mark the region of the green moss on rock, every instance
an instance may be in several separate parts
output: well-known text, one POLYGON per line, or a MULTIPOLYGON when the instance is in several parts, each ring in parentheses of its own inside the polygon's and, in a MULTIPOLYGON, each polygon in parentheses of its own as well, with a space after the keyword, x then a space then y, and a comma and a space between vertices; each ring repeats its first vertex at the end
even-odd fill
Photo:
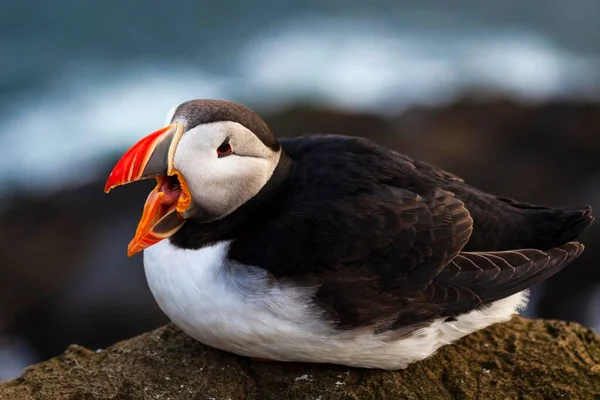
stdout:
POLYGON ((170 325, 117 344, 104 351, 94 352, 74 344, 62 355, 27 369, 20 378, 0 384, 0 399, 62 399, 81 400, 104 399, 257 399, 362 399, 600 399, 600 337, 592 331, 574 323, 530 320, 515 317, 510 322, 496 325, 443 348, 435 355, 402 371, 378 371, 327 365, 253 361, 204 346, 170 325))

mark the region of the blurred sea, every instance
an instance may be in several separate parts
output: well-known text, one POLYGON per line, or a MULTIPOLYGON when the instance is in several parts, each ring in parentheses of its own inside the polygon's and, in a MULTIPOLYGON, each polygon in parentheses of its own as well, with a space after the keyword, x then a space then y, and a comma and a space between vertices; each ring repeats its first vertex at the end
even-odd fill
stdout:
POLYGON ((212 97, 238 100, 261 110, 278 108, 297 100, 349 110, 365 110, 376 113, 397 112, 413 104, 446 104, 465 91, 510 95, 530 102, 554 98, 598 98, 600 91, 600 31, 596 29, 600 4, 594 0, 516 2, 495 2, 455 1, 450 8, 443 0, 423 2, 383 0, 368 2, 337 0, 304 2, 263 0, 253 2, 223 1, 124 2, 114 1, 97 2, 32 0, 0 2, 0 171, 0 194, 21 190, 46 191, 95 179, 108 154, 119 152, 144 134, 162 124, 168 109, 188 99, 212 97))

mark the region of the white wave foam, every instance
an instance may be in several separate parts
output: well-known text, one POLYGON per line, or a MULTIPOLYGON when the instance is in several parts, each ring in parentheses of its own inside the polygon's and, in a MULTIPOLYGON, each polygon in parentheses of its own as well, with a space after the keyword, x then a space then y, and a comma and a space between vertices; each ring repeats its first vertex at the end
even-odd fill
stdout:
POLYGON ((434 104, 446 101, 468 88, 476 87, 499 91, 529 100, 540 100, 550 97, 568 95, 584 96, 597 95, 600 90, 600 60, 585 59, 565 51, 531 32, 510 31, 480 36, 464 31, 462 35, 424 35, 394 27, 393 31, 370 21, 356 20, 319 19, 299 21, 265 33, 248 45, 241 64, 246 81, 277 99, 286 98, 292 94, 321 99, 339 106, 377 111, 393 110, 416 103, 434 104))
POLYGON ((395 112, 415 103, 433 104, 447 102, 467 88, 476 87, 504 92, 528 100, 538 100, 558 96, 593 96, 600 92, 600 62, 571 54, 529 32, 506 31, 488 35, 430 33, 426 35, 397 27, 389 28, 374 20, 302 19, 273 28, 250 40, 238 58, 226 61, 229 66, 237 66, 229 76, 213 76, 188 66, 142 64, 123 67, 120 73, 108 75, 89 70, 90 63, 76 65, 44 93, 16 100, 12 107, 16 111, 0 121, 0 190, 15 182, 36 190, 49 189, 97 178, 96 170, 108 153, 123 150, 145 134, 162 126, 164 116, 171 107, 189 99, 203 97, 229 98, 265 108, 280 106, 295 99, 303 99, 338 107, 379 112, 395 112))

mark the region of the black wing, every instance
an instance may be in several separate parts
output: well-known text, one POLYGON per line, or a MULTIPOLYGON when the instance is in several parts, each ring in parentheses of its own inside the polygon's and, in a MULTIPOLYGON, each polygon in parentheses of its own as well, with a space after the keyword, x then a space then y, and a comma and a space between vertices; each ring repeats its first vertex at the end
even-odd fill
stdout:
MULTIPOLYGON (((356 196, 336 205, 347 220, 338 222, 336 226, 346 226, 348 233, 355 232, 362 237, 355 240, 340 231, 337 241, 347 243, 341 251, 338 246, 327 263, 329 270, 320 270, 315 276, 319 287, 314 300, 329 313, 340 329, 376 324, 380 328, 388 327, 393 330, 398 324, 411 325, 443 314, 445 303, 436 293, 429 300, 430 287, 434 278, 457 256, 468 241, 473 227, 473 221, 463 203, 450 192, 437 188, 424 197, 407 190, 383 185, 379 191, 369 195, 356 196), (348 208, 356 211, 348 213, 348 208)), ((332 248, 326 245, 322 249, 332 248)), ((323 260, 323 256, 316 256, 323 260)))
MULTIPOLYGON (((582 253, 584 249, 583 243, 570 242, 546 251, 534 249, 524 249, 511 251, 489 252, 462 252, 436 276, 431 286, 431 291, 440 290, 444 293, 457 288, 464 288, 470 292, 475 305, 483 305, 503 298, 528 288, 547 279, 564 267, 582 253)), ((455 301, 454 304, 447 304, 446 311, 447 315, 464 312, 463 307, 455 301)), ((442 298, 447 297, 445 293, 442 298)))
MULTIPOLYGON (((460 252, 468 241, 473 228, 473 222, 464 204, 448 191, 436 189, 428 196, 423 196, 401 189, 388 187, 368 198, 354 199, 357 212, 351 218, 361 219, 363 241, 351 241, 342 253, 331 254, 339 258, 329 262, 330 270, 315 275, 319 288, 315 295, 315 300, 335 322, 338 328, 353 328, 361 326, 374 326, 380 331, 418 325, 434 318, 456 316, 526 289, 548 278, 581 254, 584 245, 572 242, 546 251, 531 249, 497 252, 460 252), (378 198, 377 207, 365 215, 359 211, 364 204, 371 204, 378 198)), ((357 221, 347 221, 347 226, 357 226, 357 221)))

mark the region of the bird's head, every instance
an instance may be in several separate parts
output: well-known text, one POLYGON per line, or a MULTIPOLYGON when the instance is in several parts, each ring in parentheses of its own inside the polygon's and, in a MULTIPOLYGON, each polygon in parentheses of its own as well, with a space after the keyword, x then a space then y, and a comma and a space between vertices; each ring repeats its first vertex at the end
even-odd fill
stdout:
POLYGON ((128 247, 128 256, 132 255, 176 233, 189 218, 202 222, 210 222, 227 216, 256 195, 270 179, 281 157, 280 145, 265 123, 256 113, 239 104, 218 100, 193 100, 184 103, 173 109, 167 117, 167 126, 154 132, 142 139, 130 148, 117 163, 106 182, 105 189, 107 193, 114 187, 149 178, 155 178, 158 183, 148 197, 135 235, 128 247))

